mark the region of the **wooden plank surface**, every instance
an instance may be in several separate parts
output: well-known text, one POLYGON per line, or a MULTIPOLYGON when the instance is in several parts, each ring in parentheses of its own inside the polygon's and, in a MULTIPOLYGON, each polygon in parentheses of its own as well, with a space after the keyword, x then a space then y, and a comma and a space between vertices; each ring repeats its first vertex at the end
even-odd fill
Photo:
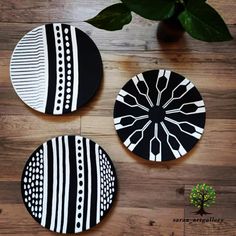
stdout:
MULTIPOLYGON (((57 235, 40 227, 31 217, 23 206, 20 190, 20 180, 23 167, 28 157, 35 148, 46 140, 58 135, 69 134, 80 134, 92 139, 98 143, 109 153, 117 170, 119 181, 119 193, 113 209, 102 223, 82 235, 136 235, 154 236, 163 235, 213 235, 236 235, 236 88, 236 40, 220 43, 207 43, 195 40, 186 35, 177 43, 159 43, 156 38, 157 23, 134 15, 132 23, 121 31, 109 32, 97 29, 83 22, 87 18, 91 17, 108 5, 118 1, 92 0, 72 0, 68 1, 60 0, 10 0, 6 1, 0 0, 0 136, 0 235, 57 235), (113 123, 112 116, 115 98, 121 87, 134 75, 143 71, 161 68, 171 69, 186 76, 196 85, 203 96, 207 110, 207 117, 205 131, 202 139, 190 153, 185 157, 178 160, 165 163, 150 163, 129 152, 122 144, 116 134, 113 123), (55 117, 37 113, 22 103, 13 90, 9 77, 9 65, 12 52, 16 44, 25 33, 35 27, 48 22, 61 22, 73 24, 87 33, 96 43, 101 52, 104 66, 104 77, 98 93, 89 103, 78 111, 66 116, 55 117), (204 223, 196 222, 192 223, 174 222, 176 218, 192 218, 197 217, 192 213, 197 210, 189 204, 189 193, 194 185, 203 182, 208 183, 215 188, 217 196, 216 204, 210 208, 211 216, 224 219, 222 223, 204 223)), ((228 25, 233 36, 236 37, 236 1, 210 0, 209 2, 221 13, 228 25)))

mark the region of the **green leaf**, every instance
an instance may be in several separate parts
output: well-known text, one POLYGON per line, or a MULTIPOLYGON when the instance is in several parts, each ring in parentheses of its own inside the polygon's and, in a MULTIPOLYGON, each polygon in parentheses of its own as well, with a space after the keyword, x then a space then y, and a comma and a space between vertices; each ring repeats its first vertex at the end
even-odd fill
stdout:
POLYGON ((231 40, 232 37, 226 25, 220 15, 210 6, 203 0, 189 0, 189 1, 186 7, 186 10, 181 13, 178 17, 182 25, 187 32, 193 37, 200 40, 210 42, 217 42, 231 40))
POLYGON ((143 17, 147 19, 154 20, 161 20, 169 18, 174 14, 175 6, 175 0, 120 0, 125 4, 126 4, 129 9, 134 12, 143 17))
POLYGON ((86 22, 98 28, 113 31, 122 29, 124 25, 129 24, 132 19, 131 11, 123 4, 121 3, 117 3, 119 4, 115 4, 108 7, 103 10, 97 15, 95 17, 88 20, 86 22))

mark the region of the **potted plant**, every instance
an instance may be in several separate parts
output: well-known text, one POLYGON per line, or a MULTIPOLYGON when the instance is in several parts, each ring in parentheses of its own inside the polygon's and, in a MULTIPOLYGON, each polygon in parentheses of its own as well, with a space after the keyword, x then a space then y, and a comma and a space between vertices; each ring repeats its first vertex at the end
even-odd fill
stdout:
POLYGON ((106 8, 93 18, 86 21, 87 22, 98 28, 113 31, 122 29, 124 25, 129 24, 132 19, 132 12, 133 12, 147 19, 151 20, 160 21, 157 32, 158 38, 167 41, 176 41, 182 36, 185 31, 190 34, 193 38, 204 41, 211 42, 217 42, 231 40, 232 37, 228 29, 221 16, 204 0, 121 0, 121 2, 110 6, 106 8))

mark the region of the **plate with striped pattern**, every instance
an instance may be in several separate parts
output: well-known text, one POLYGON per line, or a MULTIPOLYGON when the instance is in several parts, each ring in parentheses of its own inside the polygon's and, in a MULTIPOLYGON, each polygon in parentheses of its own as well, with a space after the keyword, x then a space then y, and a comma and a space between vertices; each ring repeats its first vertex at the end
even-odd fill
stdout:
POLYGON ((54 23, 40 26, 27 33, 19 42, 16 46, 11 57, 10 68, 10 77, 14 88, 17 94, 25 104, 37 111, 48 114, 59 115, 72 112, 88 102, 98 89, 102 76, 103 70, 101 57, 98 49, 90 37, 82 31, 75 27, 67 24, 54 23))
POLYGON ((114 120, 115 128, 120 138, 124 144, 130 151, 147 160, 159 162, 173 160, 181 157, 188 153, 200 139, 204 131, 206 110, 204 102, 201 95, 192 82, 183 76, 172 71, 160 69, 148 71, 136 75, 124 85, 117 96, 114 108, 114 120))
POLYGON ((42 226, 52 231, 59 233, 76 233, 88 230, 99 223, 107 214, 111 208, 115 198, 117 190, 117 179, 115 169, 111 160, 107 153, 97 144, 91 140, 80 136, 69 136, 65 135, 54 138, 44 143, 35 150, 29 158, 25 165, 22 175, 21 186, 23 201, 30 215, 42 226))

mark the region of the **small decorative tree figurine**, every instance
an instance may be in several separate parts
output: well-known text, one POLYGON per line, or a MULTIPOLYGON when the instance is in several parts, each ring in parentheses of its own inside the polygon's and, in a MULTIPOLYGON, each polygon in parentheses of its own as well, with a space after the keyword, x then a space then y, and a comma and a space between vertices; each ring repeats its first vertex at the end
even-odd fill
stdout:
POLYGON ((190 195, 190 203, 196 207, 200 208, 199 209, 196 213, 195 211, 196 214, 200 214, 201 216, 205 214, 211 214, 207 212, 206 213, 205 209, 215 203, 216 195, 214 188, 204 183, 202 184, 198 184, 192 188, 190 195))

